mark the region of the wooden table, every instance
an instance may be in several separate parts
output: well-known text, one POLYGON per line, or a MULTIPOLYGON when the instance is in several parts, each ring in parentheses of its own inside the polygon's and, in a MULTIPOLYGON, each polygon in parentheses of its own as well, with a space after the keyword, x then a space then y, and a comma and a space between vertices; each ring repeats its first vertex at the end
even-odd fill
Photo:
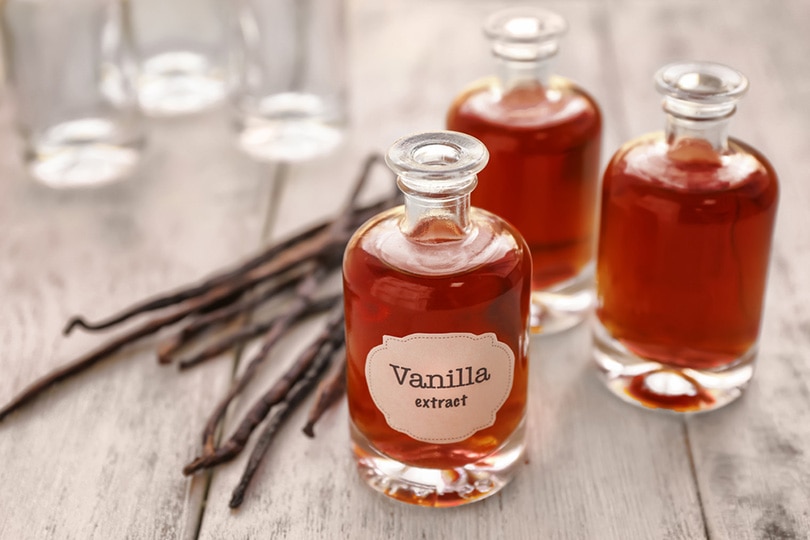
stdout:
MULTIPOLYGON (((150 345, 133 348, 48 392, 42 399, 0 423, 0 539, 233 538, 400 538, 785 539, 810 538, 810 187, 810 1, 670 0, 544 1, 568 18, 571 27, 557 69, 594 92, 605 111, 604 162, 623 140, 662 127, 663 118, 650 77, 661 64, 678 59, 713 59, 736 67, 749 76, 752 88, 732 123, 732 132, 767 153, 781 177, 781 200, 756 379, 743 398, 725 409, 699 417, 657 414, 620 403, 599 385, 590 364, 588 328, 533 340, 528 463, 510 486, 492 498, 466 507, 441 511, 407 506, 377 495, 360 482, 350 458, 345 404, 327 413, 313 442, 300 433, 306 410, 298 411, 276 441, 242 509, 233 513, 226 505, 247 458, 187 480, 179 470, 197 453, 203 420, 230 383, 238 359, 231 354, 186 373, 157 365, 150 345)), ((100 317, 145 296, 192 281, 257 250, 263 244, 337 211, 364 154, 385 149, 395 138, 414 131, 442 128, 445 108, 462 85, 494 70, 479 23, 496 4, 459 0, 350 1, 352 127, 348 142, 334 156, 294 166, 255 165, 234 150, 224 110, 184 119, 150 122, 150 144, 141 172, 128 183, 96 191, 55 192, 31 183, 22 172, 7 104, 0 115, 0 398, 3 404, 31 380, 98 344, 104 337, 79 333, 66 339, 59 331, 71 313, 100 317)), ((286 339, 274 360, 228 417, 228 427, 304 345, 316 326, 310 324, 286 339)))

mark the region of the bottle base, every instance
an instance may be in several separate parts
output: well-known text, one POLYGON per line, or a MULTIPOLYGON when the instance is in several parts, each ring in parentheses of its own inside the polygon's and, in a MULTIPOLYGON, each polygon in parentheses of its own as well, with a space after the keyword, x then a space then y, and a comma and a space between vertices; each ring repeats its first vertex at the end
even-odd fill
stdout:
POLYGON ((154 117, 170 117, 191 114, 206 110, 224 101, 226 94, 226 85, 220 69, 215 66, 203 55, 187 51, 173 51, 156 55, 146 60, 141 67, 141 73, 138 86, 138 96, 140 105, 145 114, 154 117))
POLYGON ((681 413, 705 412, 721 408, 739 398, 752 377, 757 348, 753 347, 734 361, 716 369, 698 369, 667 365, 635 355, 616 339, 612 338, 597 319, 594 323, 593 357, 607 388, 624 401, 643 408, 664 410, 681 413))
POLYGON ((351 429, 354 455, 361 478, 373 489, 393 499, 406 503, 430 507, 453 507, 477 501, 495 494, 510 481, 519 465, 525 449, 525 418, 515 431, 499 449, 482 460, 460 467, 445 469, 423 468, 406 465, 378 452, 352 422, 351 429))
POLYGON ((593 262, 585 267, 582 272, 573 278, 548 289, 532 291, 532 298, 530 320, 531 334, 552 334, 562 332, 580 324, 588 317, 595 303, 595 295, 593 286, 594 266, 593 262))
POLYGON ((94 187, 110 184, 130 176, 140 160, 143 141, 139 136, 129 134, 120 129, 114 121, 102 118, 83 118, 61 123, 51 128, 42 136, 30 142, 26 152, 25 160, 28 171, 38 181, 52 188, 59 189, 94 187))
POLYGON ((261 125, 255 125, 238 132, 238 147, 250 157, 255 160, 265 162, 279 161, 296 162, 315 158, 326 155, 333 151, 343 139, 343 130, 315 120, 300 120, 298 121, 268 121, 261 125))
POLYGON ((256 107, 245 105, 237 106, 241 111, 236 121, 238 135, 237 140, 239 148, 256 161, 280 161, 295 162, 316 158, 331 153, 342 142, 344 135, 343 124, 338 120, 341 115, 322 98, 313 94, 293 92, 289 92, 264 97, 256 107))

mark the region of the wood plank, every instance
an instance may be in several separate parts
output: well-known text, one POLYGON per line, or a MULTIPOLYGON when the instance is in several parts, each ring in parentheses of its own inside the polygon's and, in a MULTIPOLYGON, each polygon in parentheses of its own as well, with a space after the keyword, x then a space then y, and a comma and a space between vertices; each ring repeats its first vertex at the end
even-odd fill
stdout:
MULTIPOLYGON (((317 439, 311 442, 300 433, 306 411, 298 411, 277 438, 242 508, 231 512, 226 506, 247 459, 245 455, 215 472, 199 537, 217 539, 265 537, 294 538, 330 537, 349 538, 702 538, 704 528, 684 437, 684 424, 677 418, 656 416, 616 401, 599 385, 590 366, 590 338, 585 326, 563 336, 532 340, 532 394, 528 462, 514 483, 493 498, 462 508, 434 511, 393 502, 362 485, 350 457, 346 404, 329 413, 317 430, 317 439)), ((443 2, 355 2, 353 6, 353 131, 342 155, 294 167, 285 189, 274 234, 281 234, 320 213, 335 212, 361 157, 370 148, 384 151, 395 138, 413 131, 442 128, 445 108, 463 85, 492 71, 493 65, 479 27, 493 3, 443 2)), ((577 42, 564 49, 559 69, 605 96, 604 104, 608 118, 622 119, 621 102, 608 94, 616 81, 605 8, 591 3, 559 1, 547 4, 568 16, 577 42)), ((301 338, 291 337, 250 393, 254 399, 301 347, 308 330, 301 329, 301 338)), ((620 119, 610 124, 605 138, 616 145, 623 136, 620 119)), ((235 417, 247 407, 239 402, 235 417)))
MULTIPOLYGON (((223 111, 191 119, 151 124, 151 142, 140 173, 126 183, 94 191, 55 192, 39 186, 26 178, 18 162, 6 106, 0 124, 0 257, 4 262, 0 267, 0 402, 5 403, 32 380, 102 342, 105 338, 80 333, 65 339, 59 333, 68 316, 78 312, 93 317, 103 316, 147 295, 186 283, 257 249, 269 186, 255 166, 232 151, 223 111)), ((0 537, 12 539, 79 538, 176 538, 193 535, 199 521, 205 479, 186 480, 180 469, 193 455, 204 417, 229 384, 233 363, 227 357, 182 375, 173 367, 158 367, 150 346, 130 350, 51 390, 39 400, 0 423, 0 537)))
POLYGON ((770 157, 781 179, 781 196, 757 374, 745 397, 723 410, 687 419, 687 429, 710 538, 806 538, 810 527, 810 460, 805 449, 810 448, 810 368, 808 361, 810 314, 806 300, 810 295, 810 245, 808 208, 810 189, 805 179, 810 162, 807 122, 809 117, 810 75, 806 62, 810 49, 805 33, 810 14, 808 3, 795 0, 781 3, 739 2, 653 3, 628 1, 619 3, 615 11, 616 51, 633 61, 621 64, 622 79, 627 81, 624 94, 630 125, 639 130, 650 130, 649 121, 656 117, 646 111, 659 101, 647 81, 660 64, 677 59, 700 58, 723 62, 742 70, 751 80, 751 89, 731 123, 731 134, 753 144, 770 157), (640 46, 639 28, 654 28, 657 35, 640 46))

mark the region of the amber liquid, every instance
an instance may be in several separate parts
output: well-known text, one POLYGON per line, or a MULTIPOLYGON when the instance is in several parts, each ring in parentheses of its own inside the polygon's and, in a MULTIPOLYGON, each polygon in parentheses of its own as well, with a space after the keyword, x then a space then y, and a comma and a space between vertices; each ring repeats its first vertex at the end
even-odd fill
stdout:
POLYGON ((776 175, 768 162, 756 150, 731 139, 728 150, 719 155, 705 141, 686 139, 669 148, 661 135, 650 136, 621 148, 605 171, 597 272, 597 315, 604 328, 636 356, 683 368, 714 369, 731 364, 754 346, 758 338, 778 194, 776 175))
POLYGON ((443 240, 442 223, 429 221, 406 240, 398 230, 402 209, 394 209, 364 226, 350 242, 344 260, 344 294, 347 336, 347 392, 350 415, 355 426, 378 451, 399 462, 418 467, 446 469, 473 463, 496 451, 518 427, 525 414, 528 381, 527 330, 530 288, 529 270, 531 262, 525 244, 517 243, 511 228, 493 216, 473 209, 470 214, 477 224, 476 246, 489 245, 484 249, 465 249, 462 243, 443 240), (431 333, 469 332, 478 335, 491 332, 512 349, 515 359, 512 391, 499 411, 494 424, 457 443, 435 444, 418 441, 390 427, 370 396, 365 374, 365 363, 369 351, 382 343, 382 335, 401 337, 420 332, 431 333), (444 261, 451 271, 435 275, 426 275, 434 265, 423 261, 444 261))
POLYGON ((584 92, 563 79, 554 78, 548 88, 535 83, 516 87, 500 96, 491 82, 485 82, 460 95, 450 108, 447 119, 447 128, 475 136, 486 145, 490 153, 489 165, 479 174, 479 185, 472 194, 472 204, 501 216, 515 226, 527 241, 533 257, 533 290, 547 289, 577 276, 592 258, 600 155, 601 115, 594 101, 584 92))

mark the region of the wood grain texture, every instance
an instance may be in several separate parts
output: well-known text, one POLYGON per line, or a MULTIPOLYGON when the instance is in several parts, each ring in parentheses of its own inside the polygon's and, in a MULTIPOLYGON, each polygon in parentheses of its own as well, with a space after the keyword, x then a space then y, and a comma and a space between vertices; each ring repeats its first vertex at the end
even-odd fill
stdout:
MULTIPOLYGON (((226 504, 246 461, 246 456, 215 472, 199 537, 205 539, 262 537, 313 538, 334 535, 341 538, 657 538, 701 538, 704 528, 681 419, 652 415, 613 400, 598 384, 590 367, 588 329, 583 327, 560 337, 534 340, 528 463, 511 486, 493 498, 465 508, 436 511, 394 503, 366 488, 357 476, 350 454, 345 404, 325 418, 312 442, 301 434, 306 411, 299 411, 282 431, 255 481, 251 495, 240 510, 230 511, 226 504)), ((494 4, 406 2, 388 3, 363 2, 353 13, 353 58, 354 130, 341 155, 290 168, 274 234, 281 234, 313 218, 299 210, 305 206, 320 212, 334 212, 363 153, 371 149, 383 151, 398 137, 413 131, 442 128, 447 107, 461 87, 493 71, 493 63, 479 25, 494 4)), ((610 55, 609 33, 603 29, 609 12, 588 4, 559 2, 551 6, 568 16, 578 45, 563 48, 559 68, 586 86, 604 89, 615 84, 615 73, 597 59, 610 55)), ((255 397, 283 368, 274 363, 252 393, 255 397)), ((606 116, 616 118, 623 114, 614 98, 605 102, 606 116)), ((616 143, 625 135, 610 127, 605 138, 616 143)), ((278 350, 278 364, 289 362, 289 351, 278 350)), ((240 403, 234 416, 238 416, 247 408, 240 403)), ((290 343, 290 350, 302 347, 302 343, 290 343)))
MULTIPOLYGON (((590 335, 585 325, 559 336, 533 339, 528 460, 513 484, 489 500, 445 511, 415 508, 388 500, 362 485, 351 460, 345 403, 326 413, 312 441, 301 434, 307 407, 295 412, 279 434, 239 511, 226 506, 247 460, 246 454, 208 476, 183 479, 179 469, 197 453, 204 419, 231 380, 235 361, 228 356, 185 374, 157 365, 149 346, 132 349, 49 392, 43 399, 0 424, 0 538, 181 538, 185 539, 308 538, 729 539, 810 539, 810 243, 810 127, 810 4, 805 0, 553 0, 542 4, 565 15, 570 25, 556 68, 591 91, 605 110, 603 164, 623 141, 664 126, 651 75, 665 62, 689 58, 723 61, 748 74, 752 87, 732 122, 731 133, 766 152, 781 178, 781 198, 757 376, 743 399, 716 413, 690 417, 657 414, 627 406, 602 389, 590 364, 590 335)), ((443 128, 446 108, 462 86, 494 71, 480 25, 485 15, 508 2, 448 0, 350 0, 351 128, 339 153, 303 164, 265 167, 251 164, 233 150, 223 110, 187 120, 152 122, 151 145, 140 174, 131 182, 96 192, 53 193, 26 180, 17 163, 7 107, 0 107, 0 376, 0 401, 5 401, 36 376, 100 342, 101 336, 60 337, 61 326, 70 314, 103 315, 140 297, 189 281, 339 209, 363 157, 370 151, 384 152, 396 138, 417 131, 443 128)), ((324 322, 317 318, 296 329, 280 343, 264 370, 227 414, 226 435, 324 322)), ((391 176, 379 169, 366 198, 390 191, 391 176)), ((257 346, 253 344, 241 355, 240 370, 257 346)))
MULTIPOLYGON (((225 127, 220 114, 152 126, 151 145, 139 174, 126 183, 95 191, 57 193, 36 185, 21 171, 7 114, 3 114, 0 163, 0 260, 0 321, 0 401, 5 402, 36 377, 82 353, 106 338, 79 333, 62 338, 61 329, 70 314, 80 312, 97 318, 142 297, 188 282, 244 255, 258 246, 267 188, 254 165, 230 152, 225 127)), ((229 383, 232 360, 227 358, 182 375, 173 367, 158 367, 152 349, 141 346, 124 352, 48 392, 37 402, 0 423, 0 538, 177 538, 197 528, 205 479, 188 480, 181 475, 181 467, 192 455, 205 414, 229 383)))
POLYGON ((810 310, 806 301, 810 298, 810 214, 810 188, 805 177, 810 164, 808 89, 810 42, 803 33, 810 19, 810 6, 804 1, 790 1, 777 4, 766 2, 702 2, 662 5, 644 2, 624 1, 615 4, 616 50, 620 56, 632 57, 632 62, 621 63, 622 80, 632 81, 624 95, 629 124, 642 131, 659 128, 648 121, 662 121, 662 117, 646 111, 660 102, 649 84, 642 84, 662 63, 679 59, 711 59, 736 67, 748 76, 752 87, 731 122, 730 134, 758 147, 770 158, 779 176, 781 195, 756 379, 741 400, 718 412, 685 419, 689 447, 693 457, 708 535, 711 539, 781 539, 810 537, 810 362, 810 310), (655 28, 659 38, 640 48, 633 31, 639 28, 655 28))

